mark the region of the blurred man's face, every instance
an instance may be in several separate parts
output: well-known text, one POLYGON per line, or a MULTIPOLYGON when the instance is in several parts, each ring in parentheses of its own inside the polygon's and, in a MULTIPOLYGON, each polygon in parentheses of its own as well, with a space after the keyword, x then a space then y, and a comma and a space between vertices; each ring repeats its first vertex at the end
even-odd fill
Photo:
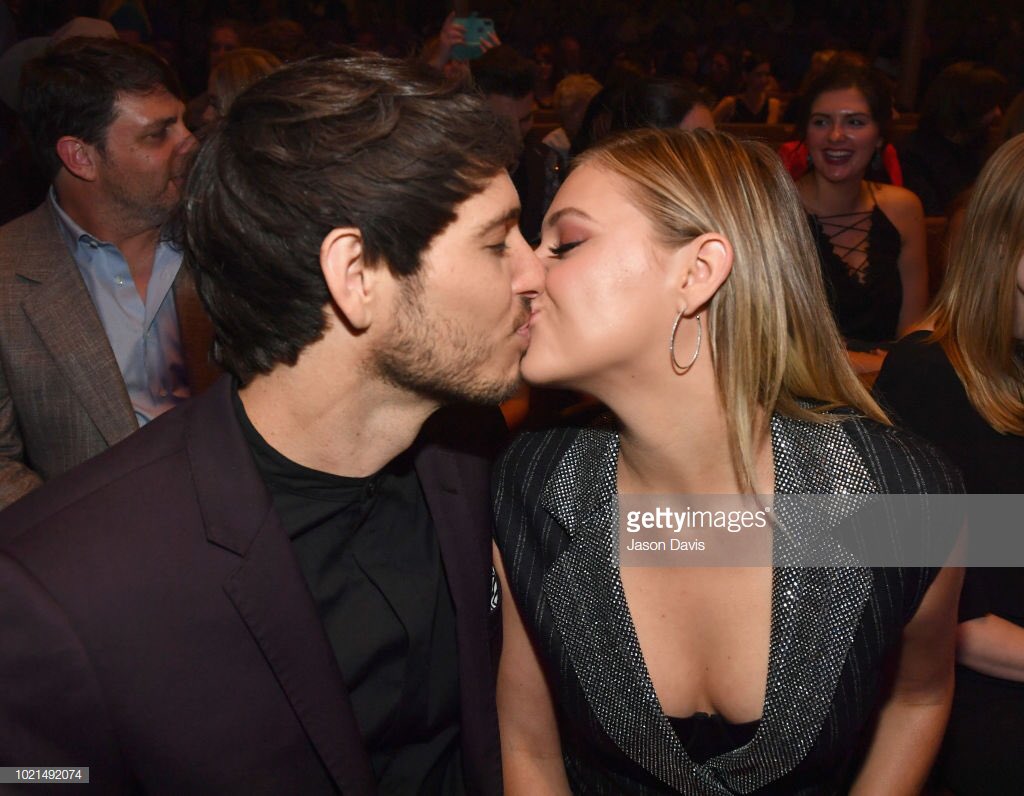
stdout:
POLYGON ((531 91, 525 97, 517 98, 496 94, 488 94, 487 99, 490 106, 495 113, 510 120, 519 132, 520 140, 524 139, 527 134, 533 126, 535 103, 534 95, 531 91))

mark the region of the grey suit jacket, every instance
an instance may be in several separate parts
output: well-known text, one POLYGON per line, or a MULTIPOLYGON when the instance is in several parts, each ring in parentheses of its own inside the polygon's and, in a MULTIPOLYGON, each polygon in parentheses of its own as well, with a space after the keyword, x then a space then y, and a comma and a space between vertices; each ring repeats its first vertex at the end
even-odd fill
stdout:
MULTIPOLYGON (((64 472, 111 446, 137 429, 137 423, 126 388, 107 336, 77 267, 61 235, 53 209, 46 203, 0 229, 0 509, 46 480, 64 472)), ((190 386, 195 393, 210 385, 217 371, 207 358, 212 329, 184 267, 173 286, 190 386)))

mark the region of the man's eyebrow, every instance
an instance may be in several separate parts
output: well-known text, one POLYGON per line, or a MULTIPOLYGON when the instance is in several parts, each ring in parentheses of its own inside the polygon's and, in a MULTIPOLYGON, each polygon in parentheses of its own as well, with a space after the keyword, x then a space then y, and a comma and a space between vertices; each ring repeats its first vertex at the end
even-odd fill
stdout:
POLYGON ((506 228, 516 224, 519 220, 521 211, 519 207, 511 208, 501 215, 487 222, 479 227, 475 235, 481 238, 486 237, 498 228, 506 228))
POLYGON ((180 117, 179 115, 174 115, 151 121, 142 128, 144 132, 148 132, 157 131, 174 125, 180 117))
POLYGON ((560 209, 546 218, 544 224, 546 228, 552 227, 563 217, 567 215, 576 215, 593 222, 593 218, 583 211, 577 208, 569 206, 560 209))

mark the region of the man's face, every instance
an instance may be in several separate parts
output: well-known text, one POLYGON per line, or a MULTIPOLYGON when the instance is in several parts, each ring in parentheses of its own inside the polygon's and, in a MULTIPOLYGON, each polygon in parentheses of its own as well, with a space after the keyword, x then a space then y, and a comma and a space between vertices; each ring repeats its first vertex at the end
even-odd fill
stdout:
POLYGON ((115 104, 115 119, 108 128, 104 147, 98 149, 97 182, 108 199, 117 206, 126 220, 154 226, 162 225, 178 201, 195 142, 182 119, 184 107, 180 100, 162 88, 148 94, 120 94, 115 104))
POLYGON ((517 98, 496 94, 487 94, 487 100, 492 110, 498 115, 509 119, 520 133, 520 140, 524 139, 527 134, 533 126, 535 103, 534 95, 531 91, 525 97, 517 98))
POLYGON ((529 300, 543 291, 543 267, 518 230, 519 200, 511 181, 505 171, 491 179, 484 190, 459 205, 456 218, 423 252, 420 269, 415 276, 401 279, 389 327, 371 355, 373 371, 390 383, 444 403, 466 400, 483 403, 497 403, 511 396, 519 384, 519 362, 529 342, 529 300))

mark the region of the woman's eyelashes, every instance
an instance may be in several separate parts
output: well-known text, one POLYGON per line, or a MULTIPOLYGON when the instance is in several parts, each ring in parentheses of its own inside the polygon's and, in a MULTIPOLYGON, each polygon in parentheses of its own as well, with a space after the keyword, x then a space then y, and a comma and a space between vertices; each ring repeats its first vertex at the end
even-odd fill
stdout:
POLYGON ((579 240, 548 247, 552 256, 557 258, 561 257, 578 246, 584 241, 579 240))

